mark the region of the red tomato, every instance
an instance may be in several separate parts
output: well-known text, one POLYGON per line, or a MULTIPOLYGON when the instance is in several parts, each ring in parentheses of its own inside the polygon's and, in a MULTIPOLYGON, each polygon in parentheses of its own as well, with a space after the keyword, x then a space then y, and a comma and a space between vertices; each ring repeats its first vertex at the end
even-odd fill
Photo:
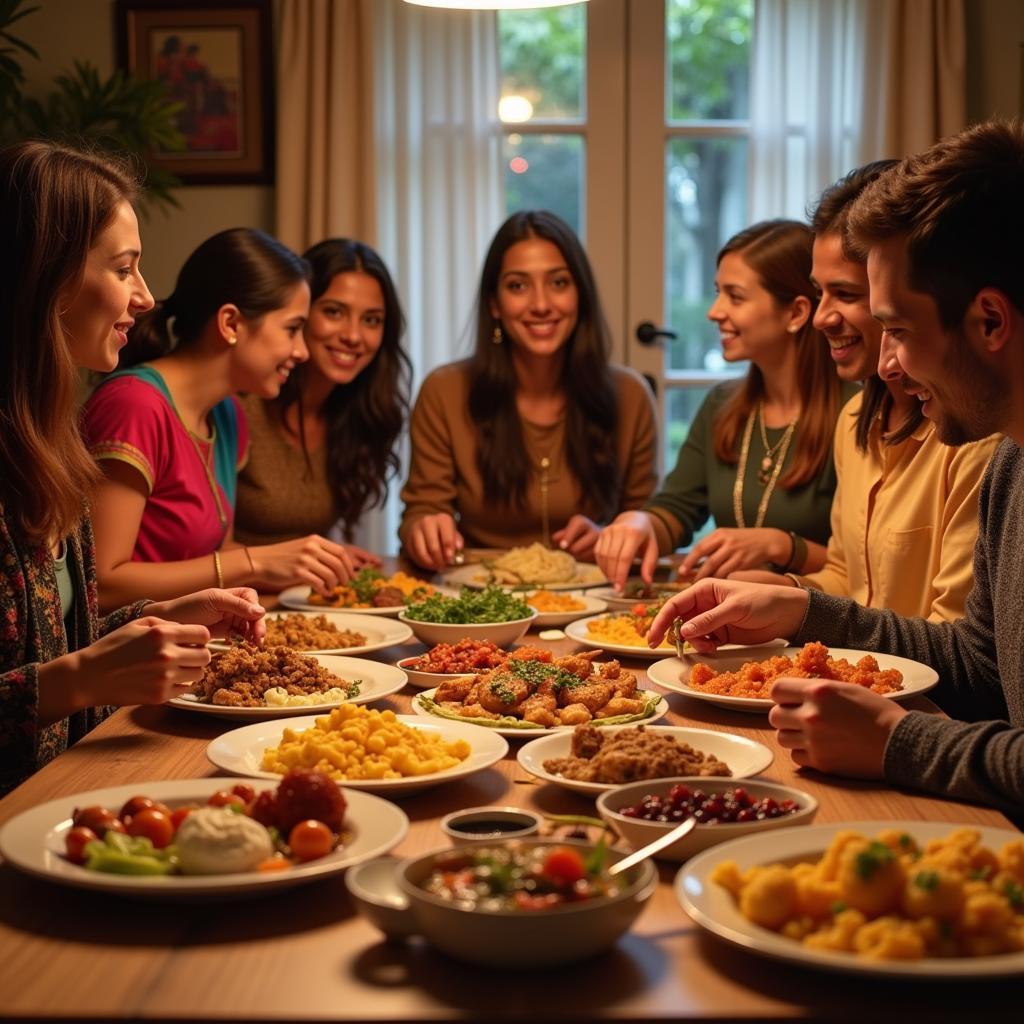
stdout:
POLYGON ((255 820, 268 827, 273 826, 278 828, 278 811, 276 794, 275 790, 265 790, 259 794, 247 809, 247 813, 255 820))
POLYGON ((142 836, 148 838, 156 849, 161 849, 167 846, 172 841, 175 829, 170 816, 162 811, 152 808, 147 808, 134 815, 127 824, 128 834, 135 837, 142 836))
POLYGON ((197 805, 187 805, 175 809, 171 814, 171 820, 175 833, 184 820, 193 810, 197 809, 197 805))
POLYGON ((585 876, 585 868, 582 856, 577 850, 566 847, 552 849, 544 859, 542 866, 543 873, 563 885, 571 885, 585 876))
POLYGON ((246 802, 237 794, 231 791, 222 790, 211 795, 208 800, 208 805, 216 807, 225 807, 230 805, 234 805, 244 809, 246 802))
POLYGON ((256 795, 254 787, 248 784, 237 784, 231 787, 230 792, 240 797, 246 805, 252 803, 256 795))
POLYGON ((289 835, 288 844, 294 857, 301 862, 320 858, 330 853, 334 845, 334 835, 324 823, 314 820, 306 820, 298 823, 293 827, 289 835))
POLYGON ((83 827, 89 829, 99 837, 103 837, 108 830, 123 832, 125 828, 122 824, 109 809, 95 805, 80 809, 74 809, 72 822, 74 827, 83 827))
POLYGON ((126 823, 134 816, 147 809, 156 809, 161 811, 166 814, 170 814, 169 808, 164 804, 148 797, 139 795, 131 798, 126 802, 119 812, 118 816, 122 821, 126 823))
POLYGON ((85 846, 90 842, 99 840, 97 834, 87 827, 74 827, 67 833, 65 841, 67 858, 73 863, 78 864, 85 864, 86 857, 84 851, 85 846))

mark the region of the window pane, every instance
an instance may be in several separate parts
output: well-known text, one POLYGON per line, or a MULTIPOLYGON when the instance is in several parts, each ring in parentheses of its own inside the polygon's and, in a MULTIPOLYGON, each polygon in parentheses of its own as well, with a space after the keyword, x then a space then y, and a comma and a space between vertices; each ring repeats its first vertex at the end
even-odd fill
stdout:
POLYGON ((683 139, 670 139, 666 152, 666 189, 665 284, 666 320, 679 335, 667 351, 666 368, 681 370, 692 369, 721 370, 725 365, 720 352, 717 330, 705 318, 713 298, 717 252, 728 238, 747 225, 747 140, 743 138, 683 139))
POLYGON ((520 115, 515 120, 527 120, 531 117, 550 119, 576 119, 584 116, 586 27, 585 4, 548 9, 499 12, 498 20, 500 41, 502 84, 501 90, 502 102, 513 96, 528 101, 529 107, 519 102, 520 115))
POLYGON ((667 105, 669 119, 674 121, 696 119, 746 119, 749 115, 749 80, 750 46, 753 27, 753 0, 666 0, 666 35, 669 96, 667 105))
MULTIPOLYGON (((694 418, 709 389, 700 387, 667 388, 665 396, 665 464, 663 468, 663 476, 674 468, 680 447, 685 441, 694 418)), ((715 528, 715 521, 711 516, 704 527, 697 531, 693 539, 693 543, 703 538, 715 528)))
POLYGON ((582 212, 583 204, 584 145, 582 135, 565 135, 513 133, 505 137, 503 150, 506 214, 519 210, 540 208, 550 210, 564 219, 580 237, 584 237, 582 212))

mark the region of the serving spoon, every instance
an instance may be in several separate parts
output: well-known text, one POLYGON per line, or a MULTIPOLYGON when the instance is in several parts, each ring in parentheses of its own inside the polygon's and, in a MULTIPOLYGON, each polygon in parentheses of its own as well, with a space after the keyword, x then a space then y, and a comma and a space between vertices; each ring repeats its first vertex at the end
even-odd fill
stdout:
POLYGON ((635 866, 685 836, 696 826, 697 822, 695 818, 691 816, 672 829, 657 838, 614 864, 608 871, 608 875, 615 875, 635 866))

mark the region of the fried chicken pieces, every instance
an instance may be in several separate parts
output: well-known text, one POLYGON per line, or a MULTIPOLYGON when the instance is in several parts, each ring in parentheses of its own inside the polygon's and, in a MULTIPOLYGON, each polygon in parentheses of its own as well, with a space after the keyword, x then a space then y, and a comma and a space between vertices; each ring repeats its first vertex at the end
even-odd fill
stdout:
POLYGON ((647 704, 638 692, 636 675, 620 667, 619 661, 610 661, 595 668, 592 662, 603 652, 595 651, 555 659, 549 651, 534 647, 524 647, 515 651, 503 665, 472 677, 446 681, 438 687, 434 700, 443 707, 463 717, 495 720, 505 717, 516 717, 543 727, 586 723, 594 719, 641 713, 647 704))

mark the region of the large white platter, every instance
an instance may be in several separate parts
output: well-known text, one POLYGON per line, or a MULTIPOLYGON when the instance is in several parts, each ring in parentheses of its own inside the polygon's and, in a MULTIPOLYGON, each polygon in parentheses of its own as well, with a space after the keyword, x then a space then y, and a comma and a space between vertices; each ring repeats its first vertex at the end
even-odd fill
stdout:
MULTIPOLYGON (((886 820, 835 823, 764 832, 720 844, 694 857, 678 872, 675 882, 676 895, 686 912, 698 925, 721 938, 754 953, 804 966, 881 977, 937 980, 1024 975, 1024 953, 968 958, 932 958, 915 961, 889 961, 861 958, 852 954, 813 950, 747 920, 738 909, 730 892, 709 880, 713 867, 725 860, 735 860, 742 872, 755 865, 818 859, 838 830, 855 830, 871 837, 883 830, 898 829, 921 841, 944 837, 960 827, 975 829, 981 834, 983 845, 996 850, 1005 842, 1020 839, 1020 834, 1010 830, 949 823, 886 820)), ((942 995, 932 990, 931 998, 939 999, 942 995)))
MULTIPOLYGON (((406 814, 391 802, 371 795, 346 789, 344 794, 348 804, 344 824, 344 844, 329 856, 281 871, 236 873, 210 876, 129 876, 90 871, 64 858, 64 837, 71 827, 74 808, 95 805, 106 806, 115 813, 131 796, 146 795, 173 807, 190 803, 205 803, 211 794, 234 785, 235 779, 208 777, 200 779, 135 783, 63 797, 35 807, 12 818, 0 832, 0 855, 15 867, 46 880, 86 889, 157 899, 230 899, 259 895, 333 875, 355 864, 384 855, 405 838, 409 824, 406 814)), ((276 782, 253 783, 257 791, 276 788, 276 782)))
MULTIPOLYGON (((723 649, 711 655, 690 654, 682 658, 667 658, 652 665, 648 670, 649 679, 665 689, 733 710, 766 714, 774 704, 769 698, 735 697, 704 692, 690 687, 683 679, 688 679, 692 668, 699 663, 705 663, 719 671, 735 671, 748 661, 761 661, 774 656, 796 656, 803 648, 759 646, 741 648, 723 649)), ((853 664, 867 654, 873 654, 881 670, 895 668, 903 673, 903 689, 885 694, 888 699, 900 701, 925 693, 937 684, 939 675, 931 668, 913 660, 881 653, 829 647, 830 656, 836 659, 845 659, 853 664)))
MULTIPOLYGON (((367 653, 405 642, 412 637, 412 630, 404 623, 380 619, 368 619, 364 616, 327 610, 313 612, 288 611, 281 613, 271 613, 267 615, 268 621, 286 614, 299 614, 306 618, 315 618, 323 614, 338 629, 358 633, 366 637, 366 643, 356 646, 314 650, 298 649, 299 653, 314 655, 342 655, 349 656, 367 653)), ((221 651, 228 650, 231 645, 227 641, 215 640, 207 644, 212 650, 221 651)))
POLYGON ((302 705, 283 706, 234 707, 206 703, 189 694, 167 700, 168 706, 187 711, 240 721, 254 721, 323 713, 343 703, 367 704, 400 691, 407 683, 406 673, 395 666, 366 659, 314 653, 308 657, 313 657, 327 670, 348 681, 360 680, 359 694, 349 700, 302 705))
MULTIPOLYGON (((325 613, 366 616, 395 616, 407 606, 403 604, 383 607, 363 608, 339 607, 328 605, 310 603, 311 587, 304 585, 297 585, 281 591, 279 595, 280 604, 285 608, 297 610, 325 613)), ((447 596, 457 596, 457 592, 443 586, 431 584, 435 590, 447 596)))
MULTIPOLYGON (((575 727, 571 725, 548 727, 527 723, 517 726, 488 725, 474 719, 472 727, 508 738, 523 739, 547 733, 556 733, 569 735, 575 727)), ((421 704, 419 697, 434 698, 437 687, 425 691, 413 699, 413 711, 418 715, 429 718, 434 721, 456 722, 457 720, 438 715, 421 704)), ((660 698, 652 715, 626 724, 630 725, 647 724, 658 720, 668 713, 669 707, 667 700, 660 698)), ((637 691, 647 697, 660 696, 653 691, 637 691)), ((588 723, 602 727, 602 721, 595 719, 588 723)))
MULTIPOLYGON (((569 580, 556 583, 535 583, 528 581, 515 584, 496 584, 503 589, 520 591, 526 588, 533 590, 542 588, 554 591, 563 591, 593 587, 607 584, 607 579, 596 564, 577 562, 575 575, 569 580)), ((452 586, 465 586, 475 589, 483 589, 490 583, 490 571, 484 564, 478 563, 465 565, 446 571, 445 582, 452 586)))
MULTIPOLYGON (((537 628, 561 627, 585 616, 590 616, 605 610, 606 602, 588 594, 567 594, 582 604, 582 608, 568 611, 554 612, 547 612, 539 611, 532 625, 537 628)), ((550 586, 531 588, 532 591, 541 590, 553 590, 550 586)), ((523 599, 528 602, 529 594, 524 592, 523 599)))
MULTIPOLYGON (((661 658, 674 649, 672 645, 652 649, 645 645, 641 646, 633 646, 602 641, 588 634, 588 624, 609 617, 605 615, 595 615, 572 622, 565 630, 567 636, 586 647, 624 656, 645 659, 654 659, 661 658)), ((619 612, 611 614, 623 614, 619 612)))
MULTIPOLYGON (((647 731, 671 736, 680 743, 685 743, 702 753, 716 756, 730 767, 734 779, 746 778, 759 774, 772 764, 773 752, 760 742, 733 734, 705 729, 669 726, 648 726, 643 722, 647 731)), ((518 750, 517 760, 526 771, 544 781, 578 793, 593 795, 615 788, 618 784, 574 780, 547 771, 543 766, 545 760, 570 756, 572 734, 563 730, 533 740, 518 750)), ((609 732, 634 726, 626 725, 609 727, 609 732)))
MULTIPOLYGON (((432 732, 447 740, 465 739, 472 749, 467 759, 451 769, 419 776, 396 779, 350 780, 340 783, 344 788, 363 790, 391 797, 471 775, 490 767, 502 758, 508 750, 508 744, 502 736, 468 723, 462 723, 434 717, 429 721, 413 715, 399 715, 397 720, 408 726, 432 732)), ((228 732, 213 740, 207 747, 207 757, 216 767, 233 774, 251 778, 280 779, 278 775, 263 770, 260 766, 265 749, 279 744, 285 727, 298 731, 314 727, 319 715, 304 718, 263 722, 228 732)))

